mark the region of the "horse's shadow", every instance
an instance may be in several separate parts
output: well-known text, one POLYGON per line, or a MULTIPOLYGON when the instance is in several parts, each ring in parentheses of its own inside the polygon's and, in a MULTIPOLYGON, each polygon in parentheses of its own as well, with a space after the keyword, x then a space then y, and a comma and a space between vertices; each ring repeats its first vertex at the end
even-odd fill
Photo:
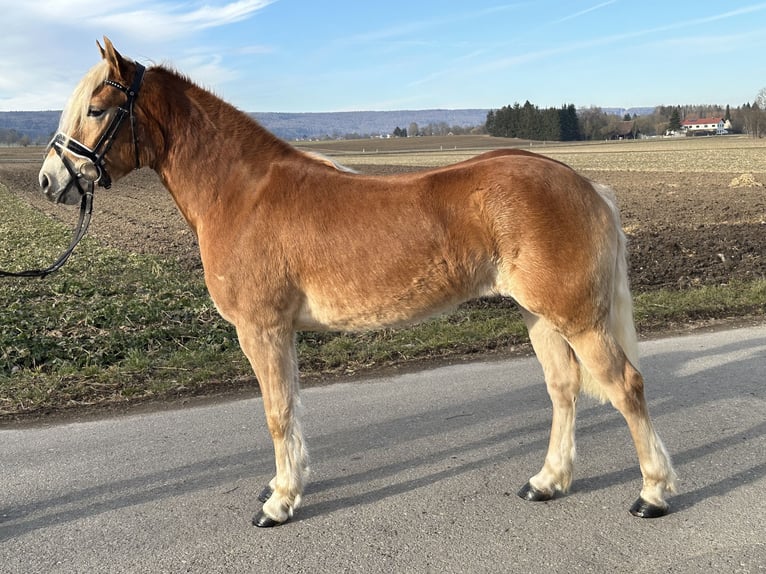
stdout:
MULTIPOLYGON (((507 417, 508 431, 496 432, 476 441, 450 444, 423 457, 404 458, 367 470, 318 480, 307 487, 307 503, 299 514, 300 521, 357 504, 369 504, 472 471, 539 453, 541 463, 547 444, 549 418, 522 426, 513 426, 513 418, 529 408, 550 410, 541 384, 539 389, 527 387, 487 401, 478 401, 463 407, 473 413, 463 424, 479 424, 487 418, 507 417), (412 478, 397 480, 396 476, 411 476, 418 467, 428 468, 443 459, 459 459, 462 454, 494 450, 495 454, 470 460, 412 478), (391 477, 391 483, 343 496, 347 487, 378 483, 384 477, 391 477), (311 503, 311 494, 323 495, 324 500, 311 503), (327 496, 322 493, 336 493, 341 496, 327 496), (529 403, 529 394, 538 397, 529 403)), ((684 412, 728 399, 740 399, 747 395, 764 397, 764 389, 756 379, 743 379, 741 373, 746 363, 754 363, 748 372, 763 372, 755 364, 766 348, 766 337, 756 340, 726 345, 710 350, 657 353, 646 359, 646 372, 651 403, 650 410, 654 419, 666 418, 675 426, 684 412), (705 359, 712 353, 719 355, 729 354, 738 357, 713 368, 687 375, 675 374, 699 359, 705 359)), ((747 468, 737 467, 726 453, 749 442, 753 452, 763 453, 765 449, 757 444, 766 434, 766 422, 757 422, 749 426, 738 425, 737 432, 682 450, 672 447, 674 437, 662 431, 680 476, 679 494, 671 498, 671 512, 681 512, 710 497, 723 495, 766 477, 766 460, 747 468), (685 469, 691 469, 698 460, 710 465, 720 460, 718 467, 728 471, 717 480, 697 484, 696 488, 683 490, 685 469)), ((613 409, 605 416, 601 406, 591 406, 578 412, 578 435, 593 440, 592 436, 626 429, 623 419, 613 409)), ((640 480, 637 463, 615 470, 573 480, 572 493, 599 490, 640 480)), ((443 431, 438 420, 446 414, 434 411, 434 416, 419 422, 420 430, 409 434, 411 421, 391 420, 390 425, 408 429, 408 434, 400 433, 400 441, 413 440, 443 431)), ((354 435, 359 445, 371 440, 380 429, 356 429, 354 435)), ((334 437, 317 437, 327 455, 332 454, 334 437)), ((715 424, 715 408, 704 413, 710 417, 709 424, 715 424)), ((732 420, 725 420, 725 426, 731 426, 732 420)))

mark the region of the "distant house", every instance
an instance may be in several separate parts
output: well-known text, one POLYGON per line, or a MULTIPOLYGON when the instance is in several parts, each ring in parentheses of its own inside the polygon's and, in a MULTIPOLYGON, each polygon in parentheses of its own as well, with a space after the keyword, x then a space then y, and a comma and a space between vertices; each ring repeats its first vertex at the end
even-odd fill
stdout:
POLYGON ((637 127, 635 122, 631 120, 631 121, 619 121, 609 135, 609 139, 615 140, 632 139, 636 139, 640 136, 640 132, 637 127))
POLYGON ((722 135, 728 133, 729 123, 722 118, 718 117, 712 117, 689 120, 684 120, 681 125, 682 131, 688 135, 722 135))

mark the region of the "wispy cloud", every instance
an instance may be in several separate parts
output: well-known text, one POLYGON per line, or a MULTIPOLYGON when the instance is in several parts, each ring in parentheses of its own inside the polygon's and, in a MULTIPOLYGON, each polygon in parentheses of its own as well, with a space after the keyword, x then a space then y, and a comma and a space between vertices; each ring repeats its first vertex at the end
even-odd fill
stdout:
POLYGON ((181 58, 178 62, 179 68, 183 70, 201 84, 207 86, 219 86, 231 81, 235 80, 240 76, 240 72, 224 65, 224 60, 222 56, 213 53, 205 55, 200 54, 196 54, 181 58))
MULTIPOLYGON (((189 48, 200 43, 189 38, 203 38, 207 31, 246 20, 278 0, 200 0, 192 2, 179 2, 175 0, 111 0, 107 2, 95 0, 36 0, 32 2, 15 1, 3 3, 3 17, 9 28, 0 37, 0 53, 14 56, 5 58, 0 63, 0 76, 9 80, 0 80, 0 106, 4 109, 31 107, 38 109, 57 109, 84 69, 95 62, 97 55, 93 41, 103 34, 109 35, 126 55, 141 58, 143 51, 153 52, 156 46, 163 46, 163 52, 173 54, 174 61, 203 84, 217 86, 237 77, 236 66, 228 59, 238 48, 219 41, 203 55, 189 48), (44 77, 45 90, 38 90, 34 77, 44 77), (75 40, 84 36, 94 39, 85 43, 75 40), (42 34, 30 35, 28 30, 45 30, 42 34)), ((249 46, 250 53, 267 52, 268 48, 249 46)))
POLYGON ((553 21, 551 24, 557 24, 575 19, 600 9, 614 4, 618 1, 616 0, 610 0, 588 8, 563 17, 553 21))
POLYGON ((757 53, 766 45, 766 37, 762 29, 746 32, 742 32, 685 36, 677 35, 652 41, 645 44, 646 48, 666 53, 683 54, 693 54, 697 58, 708 55, 734 53, 742 51, 757 53))
POLYGON ((712 22, 729 18, 763 11, 766 7, 766 3, 761 3, 744 7, 714 15, 691 20, 685 25, 693 25, 712 22))
MULTIPOLYGON (((690 28, 698 28, 700 25, 732 18, 766 10, 766 3, 760 3, 708 16, 699 17, 658 26, 624 33, 586 39, 544 49, 527 52, 504 58, 500 58, 481 66, 481 71, 486 71, 510 68, 527 63, 541 60, 551 57, 580 50, 615 44, 629 40, 690 28)), ((575 17, 612 3, 608 2, 598 5, 569 17, 575 17)))
POLYGON ((340 41, 345 44, 363 44, 383 41, 423 32, 427 30, 436 29, 451 24, 457 23, 464 24, 467 20, 482 18, 492 14, 516 10, 528 5, 530 3, 512 3, 483 9, 450 14, 446 16, 437 16, 425 19, 404 21, 396 25, 352 35, 340 41))
POLYGON ((43 0, 29 3, 28 8, 43 22, 69 23, 70 26, 116 30, 140 38, 166 39, 170 37, 190 34, 196 31, 225 25, 244 20, 277 0, 240 0, 216 6, 206 4, 195 8, 187 3, 169 2, 153 2, 146 0, 116 0, 108 3, 89 0, 43 0), (71 18, 71 14, 77 14, 77 18, 71 18))
POLYGON ((180 21, 197 29, 201 29, 220 26, 240 21, 249 17, 254 13, 273 3, 276 0, 242 0, 230 3, 220 7, 205 6, 181 16, 180 21))

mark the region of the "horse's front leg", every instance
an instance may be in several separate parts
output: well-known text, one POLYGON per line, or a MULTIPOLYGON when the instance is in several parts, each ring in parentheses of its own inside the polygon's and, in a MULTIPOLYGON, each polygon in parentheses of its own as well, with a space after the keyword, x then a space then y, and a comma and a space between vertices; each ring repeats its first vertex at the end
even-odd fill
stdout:
POLYGON ((293 331, 284 328, 258 329, 247 327, 237 329, 241 347, 250 361, 258 380, 262 395, 267 423, 273 441, 276 467, 276 474, 269 484, 258 497, 264 504, 262 508, 253 518, 253 525, 260 527, 271 527, 282 523, 291 518, 301 502, 304 483, 308 476, 308 458, 298 413, 300 406, 297 362, 293 331))

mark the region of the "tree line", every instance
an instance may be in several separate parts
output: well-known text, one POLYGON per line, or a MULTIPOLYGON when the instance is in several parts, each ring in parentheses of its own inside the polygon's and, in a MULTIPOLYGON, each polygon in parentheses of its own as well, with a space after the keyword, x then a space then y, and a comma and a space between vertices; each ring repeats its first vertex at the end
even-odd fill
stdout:
POLYGON ((490 110, 487 114, 485 127, 487 133, 493 136, 540 140, 571 141, 582 139, 577 111, 573 104, 564 105, 560 108, 553 108, 541 109, 531 103, 527 100, 522 107, 518 102, 511 106, 504 106, 497 110, 490 110))
POLYGON ((729 123, 728 133, 745 134, 760 138, 766 135, 766 122, 764 114, 766 107, 766 93, 764 93, 764 102, 746 103, 738 107, 705 104, 655 107, 652 113, 636 116, 619 117, 607 113, 596 107, 580 109, 578 113, 583 139, 589 140, 608 139, 620 130, 618 125, 627 121, 632 122, 633 132, 645 136, 660 136, 680 133, 683 121, 705 118, 722 118, 729 123))
POLYGON ((728 122, 730 133, 748 134, 754 137, 766 137, 766 88, 763 88, 752 103, 748 102, 736 108, 708 105, 657 106, 650 114, 618 116, 599 107, 582 108, 578 110, 571 104, 556 108, 541 109, 527 100, 522 106, 518 103, 488 112, 484 128, 485 132, 493 136, 525 139, 563 141, 616 139, 624 137, 659 136, 681 132, 682 121, 702 118, 719 117, 728 122))
POLYGON ((450 125, 446 122, 432 122, 425 125, 421 126, 416 122, 411 122, 408 127, 401 127, 397 126, 392 133, 393 137, 439 136, 454 135, 464 135, 474 133, 485 133, 484 126, 472 126, 450 125))

